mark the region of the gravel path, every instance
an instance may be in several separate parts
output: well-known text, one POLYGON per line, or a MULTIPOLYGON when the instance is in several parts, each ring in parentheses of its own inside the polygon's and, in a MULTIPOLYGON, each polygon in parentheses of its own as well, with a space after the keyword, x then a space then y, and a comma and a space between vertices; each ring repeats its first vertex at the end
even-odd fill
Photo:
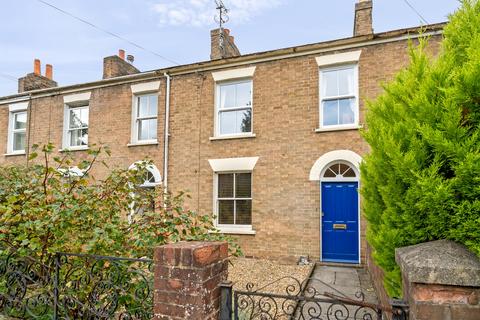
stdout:
MULTIPOLYGON (((286 296, 299 294, 300 286, 304 280, 308 278, 314 265, 299 266, 291 264, 287 265, 272 261, 263 259, 236 258, 231 260, 233 265, 229 265, 229 280, 233 282, 234 291, 254 291, 272 294, 278 294, 286 296), (247 284, 253 285, 247 289, 247 284)), ((295 299, 273 298, 251 295, 238 295, 238 311, 239 319, 243 320, 256 319, 267 319, 286 320, 291 318, 295 311, 296 302, 295 299)))
POLYGON ((276 293, 285 293, 286 285, 291 284, 293 280, 285 280, 279 281, 270 285, 269 284, 281 278, 289 276, 297 279, 301 282, 308 277, 314 264, 302 266, 291 264, 290 265, 280 264, 274 261, 263 259, 239 258, 230 259, 232 263, 229 267, 229 280, 233 282, 234 288, 236 290, 246 290, 246 285, 249 283, 253 283, 256 288, 261 288, 267 285, 268 286, 261 290, 263 292, 276 293))

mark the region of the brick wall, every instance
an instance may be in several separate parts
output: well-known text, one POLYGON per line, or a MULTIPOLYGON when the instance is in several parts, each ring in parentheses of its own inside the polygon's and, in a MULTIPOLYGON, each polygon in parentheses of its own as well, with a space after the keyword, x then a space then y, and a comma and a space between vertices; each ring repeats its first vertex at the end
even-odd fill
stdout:
MULTIPOLYGON (((309 255, 313 260, 320 257, 320 187, 318 182, 309 181, 309 172, 316 160, 328 151, 346 148, 363 156, 369 149, 357 130, 315 133, 319 123, 318 68, 315 59, 318 54, 311 55, 256 63, 256 69, 253 79, 253 130, 256 138, 211 141, 214 132, 214 82, 210 71, 173 76, 171 84, 171 103, 169 165, 169 189, 174 192, 182 190, 190 192, 191 198, 186 201, 186 207, 205 213, 211 213, 213 209, 213 173, 207 159, 238 157, 260 157, 253 172, 253 205, 252 222, 256 235, 235 235, 247 256, 275 258, 292 261, 303 255, 309 255)), ((165 78, 158 76, 161 82, 159 92, 158 145, 128 147, 131 131, 132 95, 129 84, 120 84, 91 90, 89 143, 106 143, 112 148, 112 157, 108 159, 112 167, 127 167, 131 164, 146 157, 151 158, 160 170, 163 166, 163 142, 165 87, 165 78)), ((364 123, 367 100, 374 99, 382 90, 381 84, 392 78, 394 74, 408 63, 408 44, 406 40, 354 48, 362 51, 359 63, 360 123, 364 123)), ((32 100, 30 123, 30 144, 51 141, 60 148, 62 140, 63 124, 63 95, 55 95, 50 97, 36 98, 32 100)), ((0 106, 0 150, 6 151, 8 118, 8 105, 0 106)), ((0 159, 1 163, 25 162, 25 156, 5 156, 0 159)), ((362 217, 361 226, 362 261, 365 261, 365 222, 362 217)), ((433 36, 430 42, 432 53, 437 52, 441 36, 433 36)), ((99 178, 106 172, 100 166, 92 173, 99 178)), ((78 156, 85 156, 85 151, 77 151, 78 156)))
POLYGON ((228 272, 228 248, 227 243, 213 242, 180 242, 175 244, 165 245, 155 249, 154 259, 155 263, 154 276, 154 319, 163 320, 180 319, 217 320, 219 315, 220 299, 220 283, 227 280, 228 272))

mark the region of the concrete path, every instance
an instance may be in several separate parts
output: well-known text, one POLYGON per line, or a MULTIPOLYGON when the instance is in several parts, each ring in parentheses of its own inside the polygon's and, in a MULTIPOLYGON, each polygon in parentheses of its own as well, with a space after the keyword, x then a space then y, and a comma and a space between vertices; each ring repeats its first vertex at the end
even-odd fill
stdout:
MULTIPOLYGON (((378 300, 369 275, 367 271, 362 268, 331 266, 317 265, 306 288, 305 294, 308 298, 309 293, 315 293, 315 299, 329 299, 322 294, 330 293, 357 301, 362 300, 369 303, 377 304, 378 300)), ((313 319, 378 319, 374 310, 367 308, 362 308, 361 306, 335 303, 314 301, 312 302, 301 303, 298 307, 294 319, 308 320, 313 319)))

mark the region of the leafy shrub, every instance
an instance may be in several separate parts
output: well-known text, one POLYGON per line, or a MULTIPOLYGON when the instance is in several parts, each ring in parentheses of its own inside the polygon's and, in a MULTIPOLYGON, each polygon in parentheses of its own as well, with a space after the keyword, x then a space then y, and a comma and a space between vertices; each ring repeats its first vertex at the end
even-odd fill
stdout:
POLYGON ((48 261, 55 252, 87 253, 128 257, 137 257, 152 256, 152 251, 155 246, 183 240, 227 240, 232 253, 238 255, 240 251, 238 246, 229 238, 217 233, 213 225, 211 216, 184 209, 184 194, 173 195, 166 193, 160 188, 145 190, 133 189, 146 180, 146 167, 151 163, 147 160, 138 164, 136 170, 116 169, 109 169, 105 161, 100 161, 99 155, 103 152, 110 156, 109 148, 99 147, 90 148, 87 158, 76 163, 72 154, 64 153, 61 157, 53 156, 54 145, 48 144, 42 148, 38 158, 37 145, 30 157, 28 165, 12 165, 0 167, 0 243, 20 254, 28 255, 40 261, 48 261), (155 211, 147 210, 134 216, 131 224, 127 218, 132 209, 132 202, 138 207, 151 207, 155 203, 155 211), (100 164, 106 166, 109 173, 105 178, 97 179, 91 174, 94 167, 100 164))
POLYGON ((385 286, 390 296, 401 296, 401 280, 399 268, 395 262, 395 248, 438 239, 450 239, 464 244, 480 256, 480 49, 480 4, 478 0, 462 1, 462 7, 452 16, 444 31, 441 55, 434 61, 427 53, 427 39, 421 39, 418 47, 410 49, 411 63, 407 69, 399 73, 393 81, 385 86, 385 93, 369 106, 367 114, 367 129, 362 133, 372 149, 361 167, 364 214, 368 221, 367 238, 374 251, 374 259, 385 272, 385 286))

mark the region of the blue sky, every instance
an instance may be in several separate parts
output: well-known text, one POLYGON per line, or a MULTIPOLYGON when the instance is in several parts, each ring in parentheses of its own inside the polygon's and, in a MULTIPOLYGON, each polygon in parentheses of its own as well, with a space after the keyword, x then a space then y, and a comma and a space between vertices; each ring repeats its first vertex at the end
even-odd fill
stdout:
MULTIPOLYGON (((171 63, 69 17, 35 0, 3 0, 0 15, 1 27, 0 38, 0 96, 16 94, 17 82, 6 78, 5 74, 17 78, 33 71, 33 58, 41 58, 43 72, 45 63, 53 64, 54 78, 60 85, 65 85, 101 79, 103 57, 116 54, 121 47, 135 56, 135 64, 142 72, 172 65, 171 63)), ((215 13, 214 0, 44 0, 50 3, 173 60, 182 64, 208 60, 210 49, 209 30, 215 28, 213 17, 215 13)), ((227 24, 241 52, 250 53, 352 36, 355 0, 224 0, 225 5, 230 8, 230 20, 227 24)), ((407 5, 404 0, 374 0, 374 32, 387 31, 421 24, 420 18, 407 5)), ((460 6, 458 0, 408 0, 429 23, 445 21, 448 15, 460 6)))

